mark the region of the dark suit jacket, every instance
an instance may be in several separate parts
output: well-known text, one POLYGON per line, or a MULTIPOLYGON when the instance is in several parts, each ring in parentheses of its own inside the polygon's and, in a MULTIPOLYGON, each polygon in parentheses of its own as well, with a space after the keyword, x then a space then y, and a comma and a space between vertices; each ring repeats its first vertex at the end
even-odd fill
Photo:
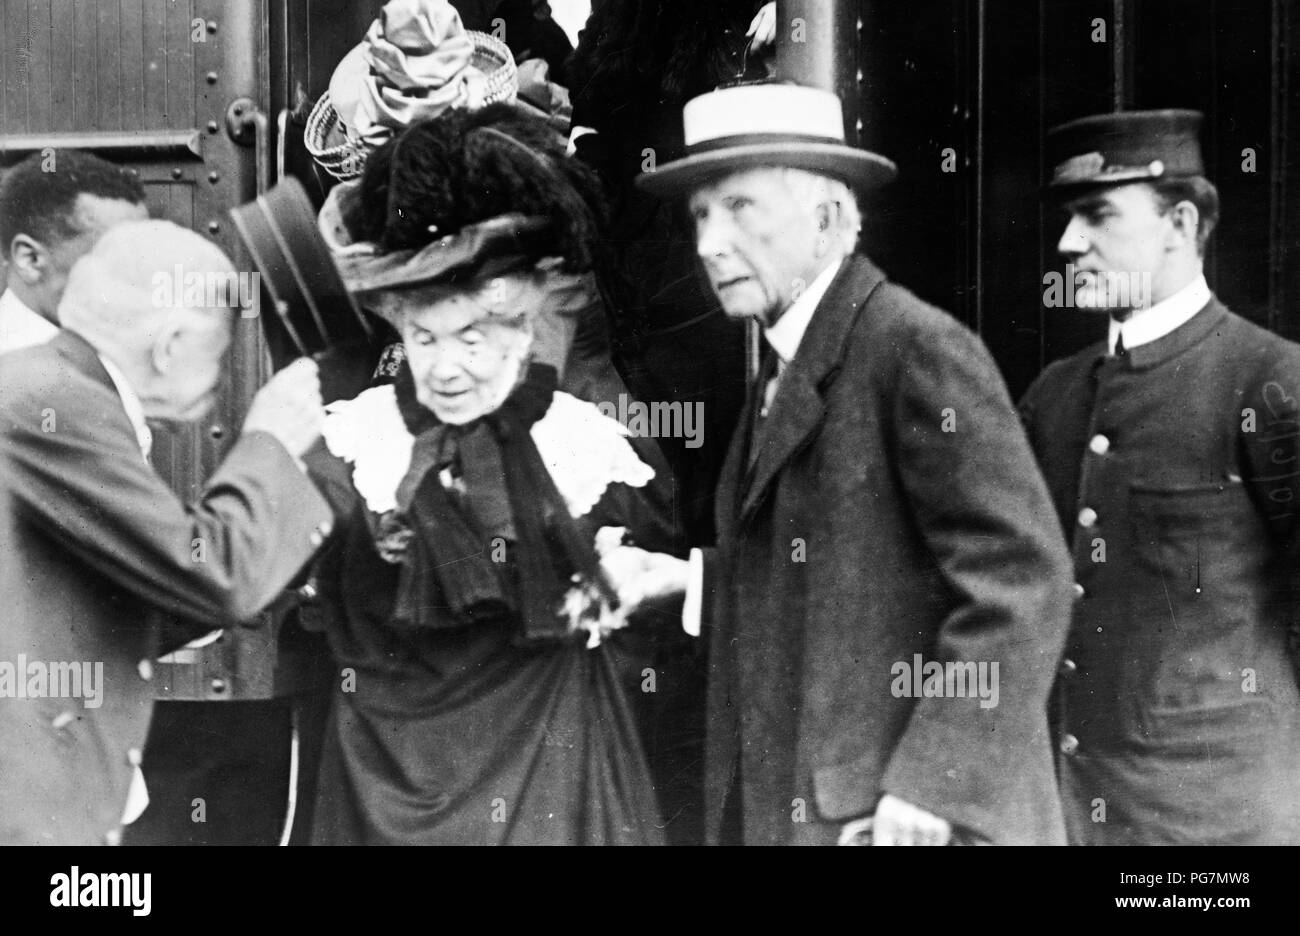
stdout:
POLYGON ((1300 843, 1300 696, 1287 650, 1287 630, 1300 612, 1300 593, 1296 588, 1296 518, 1300 503, 1300 347, 1235 316, 1215 300, 1173 333, 1116 358, 1100 343, 1049 367, 1029 390, 1021 406, 1029 433, 1071 543, 1079 592, 1058 691, 1061 739, 1060 774, 1071 841, 1092 844, 1300 843))
POLYGON ((716 839, 726 793, 738 762, 746 842, 834 843, 841 822, 871 812, 886 791, 998 843, 1061 843, 1063 834, 1045 707, 1070 615, 1068 557, 1052 506, 1001 378, 982 343, 957 321, 888 281, 864 256, 846 260, 819 306, 752 445, 758 456, 749 468, 749 431, 738 429, 722 477, 718 500, 719 549, 706 558, 706 581, 715 583, 712 629, 707 811, 716 839), (914 698, 915 682, 898 667, 922 662, 998 664, 997 706, 981 707, 976 687, 955 682, 947 696, 914 698))
POLYGON ((210 628, 252 618, 311 557, 332 519, 327 504, 277 440, 259 432, 242 437, 194 504, 186 507, 144 460, 116 389, 91 346, 77 335, 64 331, 47 345, 0 358, 0 496, 10 507, 0 519, 0 562, 6 563, 5 578, 19 587, 5 593, 0 618, 0 664, 102 663, 99 706, 90 708, 69 681, 63 697, 16 698, 0 684, 0 843, 97 843, 112 838, 120 820, 134 763, 139 761, 153 703, 149 660, 210 628), (160 612, 189 622, 168 641, 158 639, 160 612))

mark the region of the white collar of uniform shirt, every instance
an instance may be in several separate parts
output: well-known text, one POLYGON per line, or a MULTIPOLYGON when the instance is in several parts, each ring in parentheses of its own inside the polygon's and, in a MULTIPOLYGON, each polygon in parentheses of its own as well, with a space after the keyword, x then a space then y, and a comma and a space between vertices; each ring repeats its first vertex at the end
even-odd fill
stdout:
POLYGON ((114 384, 121 399, 127 416, 135 433, 144 460, 148 462, 153 440, 152 433, 147 425, 142 405, 137 395, 119 368, 108 358, 101 354, 99 358, 114 384))
POLYGON ((1192 318, 1211 301, 1212 295, 1204 275, 1199 275, 1194 280, 1177 292, 1146 310, 1135 311, 1131 317, 1122 323, 1110 318, 1109 323, 1108 350, 1110 354, 1114 354, 1117 338, 1122 331, 1125 351, 1130 351, 1134 348, 1154 341, 1172 332, 1192 318))
POLYGON ((11 289, 6 289, 0 296, 0 353, 29 347, 45 343, 58 333, 59 328, 25 304, 11 289))

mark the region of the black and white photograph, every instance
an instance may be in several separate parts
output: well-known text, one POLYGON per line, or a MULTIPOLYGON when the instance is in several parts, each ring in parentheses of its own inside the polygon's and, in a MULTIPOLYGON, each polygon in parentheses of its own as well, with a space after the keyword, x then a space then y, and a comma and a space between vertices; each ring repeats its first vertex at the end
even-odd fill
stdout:
MULTIPOLYGON (((111 881, 96 845, 1300 846, 1300 4, 1260 0, 0 0, 0 844, 75 847, 36 903, 150 913, 148 880, 111 881)), ((1178 861, 1107 851, 1099 904, 1233 913, 1252 905, 1236 851, 1178 861)))

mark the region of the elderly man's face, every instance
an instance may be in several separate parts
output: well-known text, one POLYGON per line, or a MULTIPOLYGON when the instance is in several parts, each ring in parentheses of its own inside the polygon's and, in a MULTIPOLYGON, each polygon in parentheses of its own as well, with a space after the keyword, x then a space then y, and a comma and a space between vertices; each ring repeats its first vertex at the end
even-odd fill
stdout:
POLYGON ((688 204, 695 224, 697 251, 725 313, 736 318, 753 317, 772 325, 816 275, 819 260, 818 239, 825 233, 814 206, 798 199, 789 186, 781 169, 763 168, 733 174, 694 191, 688 204))
POLYGON ((418 400, 444 423, 466 424, 497 409, 515 387, 523 372, 533 335, 516 303, 532 301, 529 293, 511 276, 484 283, 472 291, 450 291, 443 287, 428 287, 388 292, 380 303, 391 321, 399 322, 418 400), (493 310, 494 303, 505 307, 493 310))
POLYGON ((1058 251, 1075 269, 1075 304, 1079 308, 1109 313, 1145 306, 1164 297, 1150 295, 1152 283, 1162 283, 1164 268, 1169 263, 1174 231, 1173 218, 1162 212, 1154 191, 1149 184, 1137 183, 1090 191, 1064 204, 1069 219, 1058 243, 1058 251))
POLYGON ((156 374, 148 391, 148 415, 152 418, 168 422, 185 423, 200 419, 210 411, 217 397, 226 353, 231 343, 234 314, 225 309, 205 310, 186 309, 178 311, 177 327, 164 349, 156 349, 155 354, 166 354, 167 366, 156 374))

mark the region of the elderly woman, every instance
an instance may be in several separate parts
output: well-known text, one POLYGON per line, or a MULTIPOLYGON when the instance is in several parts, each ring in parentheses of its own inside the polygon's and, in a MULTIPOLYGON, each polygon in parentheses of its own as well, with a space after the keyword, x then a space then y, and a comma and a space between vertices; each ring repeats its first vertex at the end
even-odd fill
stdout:
POLYGON ((595 184, 540 120, 498 105, 414 125, 375 153, 341 213, 321 218, 346 280, 364 305, 396 327, 404 350, 393 381, 331 406, 325 425, 326 448, 310 465, 342 518, 316 575, 329 612, 327 633, 340 678, 322 764, 314 840, 324 843, 657 843, 660 837, 654 791, 620 680, 618 647, 626 633, 600 553, 616 557, 621 542, 672 550, 674 538, 647 496, 654 471, 637 456, 622 426, 587 403, 556 390, 555 360, 568 329, 554 325, 566 281, 589 266, 595 184))

